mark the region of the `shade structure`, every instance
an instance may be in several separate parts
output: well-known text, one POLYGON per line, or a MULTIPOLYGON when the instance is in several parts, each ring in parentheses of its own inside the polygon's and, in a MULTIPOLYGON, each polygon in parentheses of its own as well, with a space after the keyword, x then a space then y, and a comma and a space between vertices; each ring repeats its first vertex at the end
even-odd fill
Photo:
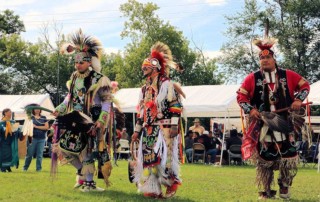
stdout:
MULTIPOLYGON (((14 112, 15 116, 15 120, 23 120, 27 117, 25 111, 24 112, 24 107, 29 104, 38 104, 42 107, 44 107, 51 110, 54 110, 54 106, 50 98, 49 94, 42 94, 40 95, 0 95, 0 111, 2 114, 2 110, 6 108, 10 108, 12 112, 14 112)), ((53 116, 48 112, 42 111, 42 115, 46 116, 48 118, 53 118, 53 116)))
POLYGON ((308 100, 309 102, 313 102, 312 106, 313 105, 320 105, 320 81, 318 81, 316 82, 311 85, 310 86, 310 92, 308 96, 308 100))
MULTIPOLYGON (((199 86, 183 86, 182 88, 186 95, 186 98, 182 100, 184 109, 184 116, 189 117, 233 117, 240 116, 240 109, 237 103, 236 98, 236 92, 241 85, 201 85, 199 86)), ((130 113, 135 113, 138 100, 139 96, 140 88, 126 88, 118 91, 115 96, 119 102, 123 112, 130 113)))

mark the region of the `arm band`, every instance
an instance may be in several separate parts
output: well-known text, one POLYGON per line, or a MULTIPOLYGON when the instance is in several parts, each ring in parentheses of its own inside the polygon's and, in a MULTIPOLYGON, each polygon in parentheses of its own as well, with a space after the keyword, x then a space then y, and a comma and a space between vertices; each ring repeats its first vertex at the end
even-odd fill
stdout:
POLYGON ((240 106, 243 110, 245 114, 249 114, 250 112, 254 107, 248 103, 246 102, 243 102, 239 103, 240 106))
POLYGON ((308 95, 309 94, 309 90, 308 89, 304 89, 300 91, 296 94, 295 99, 297 99, 303 102, 308 95))
POLYGON ((308 82, 306 81, 298 88, 300 89, 298 93, 295 95, 295 99, 297 99, 303 102, 306 98, 308 95, 310 90, 310 86, 308 82))

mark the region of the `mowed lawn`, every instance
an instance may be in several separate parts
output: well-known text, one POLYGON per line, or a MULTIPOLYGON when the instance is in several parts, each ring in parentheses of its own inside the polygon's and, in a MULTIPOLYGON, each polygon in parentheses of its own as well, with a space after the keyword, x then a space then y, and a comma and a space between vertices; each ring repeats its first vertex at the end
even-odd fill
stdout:
MULTIPOLYGON (((145 199, 142 195, 138 193, 134 184, 129 183, 127 171, 127 161, 124 160, 118 161, 118 168, 115 165, 111 176, 112 186, 102 193, 83 193, 72 188, 75 182, 75 169, 70 165, 60 166, 57 179, 52 180, 50 176, 50 159, 45 158, 43 162, 43 172, 35 172, 35 160, 34 158, 28 172, 22 172, 23 159, 20 160, 20 165, 19 169, 13 169, 13 173, 0 173, 0 201, 8 201, 21 202, 30 201, 34 202, 39 201, 78 201, 88 201, 92 202, 97 201, 155 201, 150 199, 145 199)), ((183 183, 174 199, 166 200, 168 201, 257 201, 257 189, 254 184, 255 178, 255 168, 252 166, 230 166, 216 167, 211 165, 191 164, 186 164, 181 166, 183 183)), ((315 168, 310 167, 306 168, 300 168, 293 184, 291 201, 320 201, 320 175, 315 168)), ((103 180, 97 180, 98 186, 104 187, 103 180)))

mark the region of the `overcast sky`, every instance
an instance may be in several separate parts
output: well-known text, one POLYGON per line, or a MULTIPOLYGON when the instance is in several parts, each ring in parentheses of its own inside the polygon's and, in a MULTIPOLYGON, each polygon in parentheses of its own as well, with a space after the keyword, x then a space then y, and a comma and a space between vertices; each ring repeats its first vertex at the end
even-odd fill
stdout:
MULTIPOLYGON (((31 42, 36 42, 40 35, 40 28, 43 23, 54 21, 63 26, 63 33, 67 34, 81 27, 85 33, 98 37, 102 42, 107 52, 115 52, 123 50, 129 39, 121 39, 120 34, 123 29, 123 24, 126 19, 122 17, 119 8, 120 4, 125 3, 127 0, 71 0, 67 1, 63 0, 0 0, 0 10, 10 9, 20 16, 26 27, 26 32, 22 34, 23 38, 31 42)), ((232 15, 242 10, 244 5, 244 0, 162 0, 152 1, 140 0, 140 2, 155 2, 160 8, 157 13, 162 20, 168 21, 179 30, 183 31, 183 34, 191 41, 191 38, 199 46, 203 48, 208 56, 215 56, 227 39, 223 34, 227 27, 224 15, 232 15)), ((52 41, 55 36, 52 33, 52 41)))

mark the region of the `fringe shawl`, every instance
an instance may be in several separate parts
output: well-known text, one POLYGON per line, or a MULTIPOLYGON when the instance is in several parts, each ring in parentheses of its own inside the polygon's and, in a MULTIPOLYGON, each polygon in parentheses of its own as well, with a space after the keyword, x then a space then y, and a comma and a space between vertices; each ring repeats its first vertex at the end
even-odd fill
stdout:
POLYGON ((158 111, 162 112, 165 107, 165 101, 168 100, 168 102, 171 102, 178 99, 176 95, 176 93, 174 87, 173 82, 169 80, 165 80, 161 85, 161 86, 156 99, 158 111))

